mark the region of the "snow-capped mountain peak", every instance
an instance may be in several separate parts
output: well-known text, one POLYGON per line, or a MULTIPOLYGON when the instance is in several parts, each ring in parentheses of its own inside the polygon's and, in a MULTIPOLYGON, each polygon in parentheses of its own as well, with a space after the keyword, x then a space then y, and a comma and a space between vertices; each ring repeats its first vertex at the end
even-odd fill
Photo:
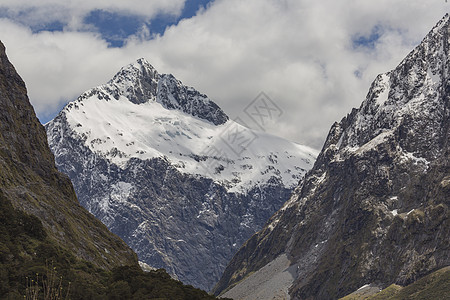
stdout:
MULTIPOLYGON (((92 151, 121 167, 125 167, 129 160, 133 158, 144 160, 160 157, 169 160, 180 172, 205 176, 225 184, 230 190, 243 192, 274 177, 281 181, 285 187, 294 187, 306 170, 311 168, 317 152, 311 149, 262 132, 256 132, 228 119, 225 113, 210 99, 193 88, 185 86, 172 75, 159 74, 145 59, 139 59, 134 63, 122 68, 108 83, 92 89, 84 93, 76 100, 68 104, 60 114, 47 126, 51 130, 57 132, 64 121, 68 123, 75 138, 82 141, 92 151), (251 138, 252 142, 245 145, 245 149, 235 149, 240 145, 233 145, 233 141, 227 141, 227 134, 236 132, 245 138, 251 138), (247 168, 254 168, 259 172, 249 172, 247 168)), ((60 137, 49 133, 49 140, 52 145, 60 137)))
MULTIPOLYGON (((392 136, 401 132, 407 123, 413 123, 418 128, 427 126, 438 132, 441 125, 435 120, 431 116, 444 105, 441 100, 440 96, 448 88, 449 68, 448 46, 450 37, 448 29, 450 20, 448 13, 427 35, 419 45, 404 58, 397 68, 386 73, 378 75, 371 87, 369 93, 358 110, 354 110, 347 118, 352 124, 340 138, 339 148, 355 151, 361 148, 377 144, 375 140, 380 140, 384 137, 392 136), (424 121, 423 115, 430 116, 430 120, 424 121)), ((416 144, 406 143, 401 147, 408 152, 413 152, 420 157, 433 157, 437 155, 428 149, 438 149, 437 145, 427 145, 427 149, 419 149, 416 144)), ((412 140, 414 132, 405 132, 401 134, 412 135, 408 140, 412 140)), ((430 138, 425 134, 424 139, 430 138)))
MULTIPOLYGON (((155 68, 144 58, 141 58, 136 61, 124 67, 106 84, 96 87, 85 92, 77 99, 80 102, 93 97, 99 100, 109 101, 114 99, 117 100, 126 100, 136 105, 154 102, 160 103, 165 109, 178 110, 196 117, 210 122, 216 125, 224 124, 229 118, 216 104, 205 95, 190 87, 184 85, 171 74, 159 74, 155 68)), ((70 109, 73 105, 66 106, 70 109)))
POLYGON ((68 104, 57 117, 46 125, 49 144, 54 153, 58 168, 71 178, 81 203, 115 233, 122 237, 138 254, 141 260, 154 267, 163 267, 184 282, 209 290, 222 273, 226 263, 242 243, 258 230, 289 196, 293 188, 314 163, 317 151, 265 133, 251 130, 230 119, 213 101, 193 88, 184 85, 172 75, 159 74, 147 61, 141 59, 121 69, 111 81, 84 93, 76 100, 68 104))
POLYGON ((124 67, 110 80, 106 86, 112 87, 112 91, 116 91, 114 96, 117 100, 121 96, 125 97, 133 103, 140 104, 156 100, 157 87, 160 76, 156 70, 148 61, 143 58, 140 58, 135 62, 124 67))

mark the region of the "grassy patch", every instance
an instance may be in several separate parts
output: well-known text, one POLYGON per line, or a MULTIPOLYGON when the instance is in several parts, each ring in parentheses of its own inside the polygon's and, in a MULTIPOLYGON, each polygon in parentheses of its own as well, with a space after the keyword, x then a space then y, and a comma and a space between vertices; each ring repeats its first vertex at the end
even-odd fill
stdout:
POLYGON ((405 299, 428 300, 441 300, 449 299, 450 287, 450 267, 446 267, 430 274, 403 288, 399 285, 393 284, 378 293, 374 295, 362 295, 357 291, 341 299, 342 300, 401 300, 405 299))

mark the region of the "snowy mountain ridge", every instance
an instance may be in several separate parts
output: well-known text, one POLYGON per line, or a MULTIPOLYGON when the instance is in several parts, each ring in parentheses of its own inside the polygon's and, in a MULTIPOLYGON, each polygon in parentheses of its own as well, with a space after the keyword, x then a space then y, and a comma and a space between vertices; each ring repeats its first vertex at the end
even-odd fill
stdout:
MULTIPOLYGON (((221 109, 204 95, 191 88, 185 87, 171 75, 161 75, 144 59, 139 59, 135 63, 123 68, 106 84, 83 93, 78 99, 68 104, 57 118, 48 125, 50 130, 61 125, 58 120, 64 117, 78 139, 82 140, 89 149, 123 168, 132 157, 144 160, 158 157, 168 159, 181 173, 196 174, 211 178, 223 184, 232 192, 244 192, 256 185, 264 183, 272 177, 278 178, 287 187, 294 187, 306 170, 311 168, 317 152, 311 148, 293 143, 265 133, 251 130, 229 119, 221 109), (226 140, 226 135, 237 132, 242 136, 255 138, 240 155, 236 155, 238 145, 230 145, 226 140), (248 172, 250 168, 258 172, 248 172)), ((49 135, 50 144, 57 143, 58 135, 49 135)))
MULTIPOLYGON (((423 39, 422 43, 406 56, 395 70, 378 75, 371 87, 369 93, 356 114, 353 124, 346 131, 339 146, 351 149, 357 149, 382 133, 392 133, 411 118, 417 119, 420 114, 428 116, 432 116, 438 106, 442 106, 440 96, 446 84, 443 79, 448 77, 448 58, 446 53, 448 49, 449 34, 446 28, 449 21, 449 14, 440 20, 427 36, 423 39)), ((439 128, 437 122, 430 119, 433 128, 439 128)), ((429 157, 434 157, 437 153, 432 153, 429 157)))

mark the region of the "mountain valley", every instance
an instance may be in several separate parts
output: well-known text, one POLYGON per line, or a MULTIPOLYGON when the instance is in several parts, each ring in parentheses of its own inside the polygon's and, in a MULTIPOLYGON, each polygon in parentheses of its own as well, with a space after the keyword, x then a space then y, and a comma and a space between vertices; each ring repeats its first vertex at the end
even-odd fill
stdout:
MULTIPOLYGON (((45 125, 41 125, 28 98, 25 84, 7 57, 5 48, 0 41, 0 299, 47 299, 50 289, 55 299, 106 299, 254 299, 447 299, 450 286, 450 136, 450 17, 448 13, 395 68, 376 77, 360 106, 332 125, 321 151, 280 138, 245 126, 241 118, 232 119, 210 98, 169 74, 161 74, 143 57, 124 67, 107 83, 88 90, 66 105, 56 117, 45 125)), ((242 111, 249 117, 262 118, 279 109, 262 93, 242 111), (247 114, 250 106, 257 114, 247 114)))

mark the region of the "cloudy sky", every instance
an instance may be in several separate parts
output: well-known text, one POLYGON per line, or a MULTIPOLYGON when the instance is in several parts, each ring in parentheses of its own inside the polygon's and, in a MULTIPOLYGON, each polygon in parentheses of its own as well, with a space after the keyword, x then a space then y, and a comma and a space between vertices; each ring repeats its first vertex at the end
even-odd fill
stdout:
POLYGON ((265 131, 320 149, 332 122, 339 120, 354 107, 358 107, 376 75, 393 69, 449 10, 450 4, 443 0, 248 0, 48 0, 0 0, 0 40, 6 45, 8 56, 26 82, 31 100, 42 123, 52 119, 67 102, 74 99, 87 89, 106 82, 122 67, 141 57, 145 58, 161 73, 172 73, 186 85, 192 86, 206 94, 224 109, 231 118, 245 119, 242 110, 261 92, 265 92, 284 113, 271 124, 265 126, 265 131))

